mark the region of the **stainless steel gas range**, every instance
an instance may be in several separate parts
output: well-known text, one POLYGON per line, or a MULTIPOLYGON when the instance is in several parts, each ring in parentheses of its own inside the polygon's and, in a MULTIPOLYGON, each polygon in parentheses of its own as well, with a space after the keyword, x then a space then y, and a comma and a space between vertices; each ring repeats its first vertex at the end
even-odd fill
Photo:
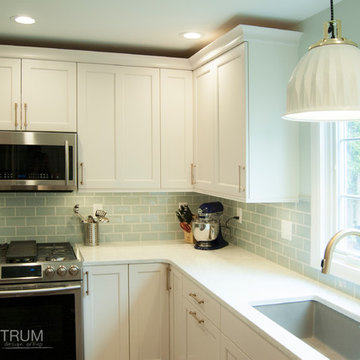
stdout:
POLYGON ((4 360, 11 359, 53 359, 82 360, 83 356, 81 295, 82 291, 82 262, 77 257, 70 243, 37 243, 33 241, 14 241, 9 244, 0 244, 0 359, 4 360))

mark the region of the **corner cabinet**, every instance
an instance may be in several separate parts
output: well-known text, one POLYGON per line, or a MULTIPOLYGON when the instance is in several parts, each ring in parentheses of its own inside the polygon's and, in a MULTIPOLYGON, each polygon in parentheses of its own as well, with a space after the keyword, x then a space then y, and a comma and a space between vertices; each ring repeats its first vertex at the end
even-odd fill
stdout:
POLYGON ((53 131, 76 132, 76 63, 72 62, 48 61, 21 59, 3 59, 0 59, 0 92, 1 96, 0 105, 0 130, 41 131, 53 131))
POLYGON ((159 91, 159 73, 158 69, 89 64, 78 64, 78 125, 79 147, 79 189, 105 190, 138 189, 160 189, 160 136, 159 91))
POLYGON ((195 158, 196 174, 195 190, 213 195, 246 202, 272 202, 295 201, 298 196, 298 125, 281 119, 285 108, 287 82, 297 61, 297 41, 290 31, 286 31, 262 28, 258 28, 258 39, 252 38, 217 57, 195 70, 193 74, 194 84, 195 158))

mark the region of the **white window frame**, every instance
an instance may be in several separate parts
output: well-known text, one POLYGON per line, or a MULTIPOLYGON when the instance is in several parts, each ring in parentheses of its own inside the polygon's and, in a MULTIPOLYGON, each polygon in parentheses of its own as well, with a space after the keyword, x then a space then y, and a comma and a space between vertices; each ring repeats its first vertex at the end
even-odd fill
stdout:
MULTIPOLYGON (((337 142, 335 140, 336 123, 317 123, 311 125, 311 196, 312 219, 311 236, 311 266, 318 270, 321 270, 321 260, 323 257, 326 245, 331 237, 340 230, 337 221, 337 209, 338 187, 336 183, 336 168, 337 164, 336 153, 337 142)), ((360 262, 354 262, 354 258, 347 256, 343 256, 338 253, 334 253, 330 271, 331 274, 360 285, 360 262)))

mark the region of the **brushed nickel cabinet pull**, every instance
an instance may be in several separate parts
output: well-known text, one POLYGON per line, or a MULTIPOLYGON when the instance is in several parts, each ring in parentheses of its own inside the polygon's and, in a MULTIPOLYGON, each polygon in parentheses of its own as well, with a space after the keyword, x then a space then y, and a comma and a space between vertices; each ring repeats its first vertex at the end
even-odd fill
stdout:
POLYGON ((245 166, 238 165, 238 169, 239 183, 239 193, 243 192, 245 191, 245 187, 242 186, 241 181, 241 174, 242 170, 245 170, 245 166))
POLYGON ((199 300, 197 299, 197 295, 194 293, 189 293, 189 296, 193 298, 198 304, 204 304, 204 300, 199 300))
POLYGON ((87 271, 85 272, 86 278, 86 295, 89 295, 89 272, 87 271))
POLYGON ((199 319, 197 316, 196 312, 190 311, 189 310, 189 314, 199 323, 197 324, 204 324, 204 320, 203 319, 199 319))
POLYGON ((167 291, 173 290, 172 289, 170 279, 171 278, 170 273, 171 275, 171 269, 170 264, 167 268, 167 291))
POLYGON ((194 169, 196 166, 193 162, 191 165, 191 185, 194 185, 196 183, 195 180, 194 173, 194 169))
POLYGON ((15 118, 15 129, 17 129, 18 125, 18 103, 16 103, 14 104, 15 118))
POLYGON ((24 103, 24 129, 26 130, 28 125, 27 114, 27 103, 24 103))
POLYGON ((80 171, 81 169, 80 174, 81 172, 80 183, 82 185, 84 185, 84 164, 82 161, 80 164, 80 171))

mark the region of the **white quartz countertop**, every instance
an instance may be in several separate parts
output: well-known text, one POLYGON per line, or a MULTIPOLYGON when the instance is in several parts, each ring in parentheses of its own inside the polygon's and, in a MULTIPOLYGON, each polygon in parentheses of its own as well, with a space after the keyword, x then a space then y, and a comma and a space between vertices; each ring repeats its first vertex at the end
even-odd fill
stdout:
POLYGON ((79 245, 77 248, 84 261, 84 266, 99 265, 162 262, 172 264, 195 281, 213 294, 221 304, 237 316, 268 341, 281 350, 292 359, 322 360, 327 358, 254 309, 251 305, 256 305, 297 300, 320 299, 324 303, 360 322, 360 302, 353 298, 331 288, 309 279, 238 247, 231 245, 219 250, 211 251, 195 250, 191 244, 165 242, 157 245, 132 245, 128 243, 111 243, 93 247, 79 245))

